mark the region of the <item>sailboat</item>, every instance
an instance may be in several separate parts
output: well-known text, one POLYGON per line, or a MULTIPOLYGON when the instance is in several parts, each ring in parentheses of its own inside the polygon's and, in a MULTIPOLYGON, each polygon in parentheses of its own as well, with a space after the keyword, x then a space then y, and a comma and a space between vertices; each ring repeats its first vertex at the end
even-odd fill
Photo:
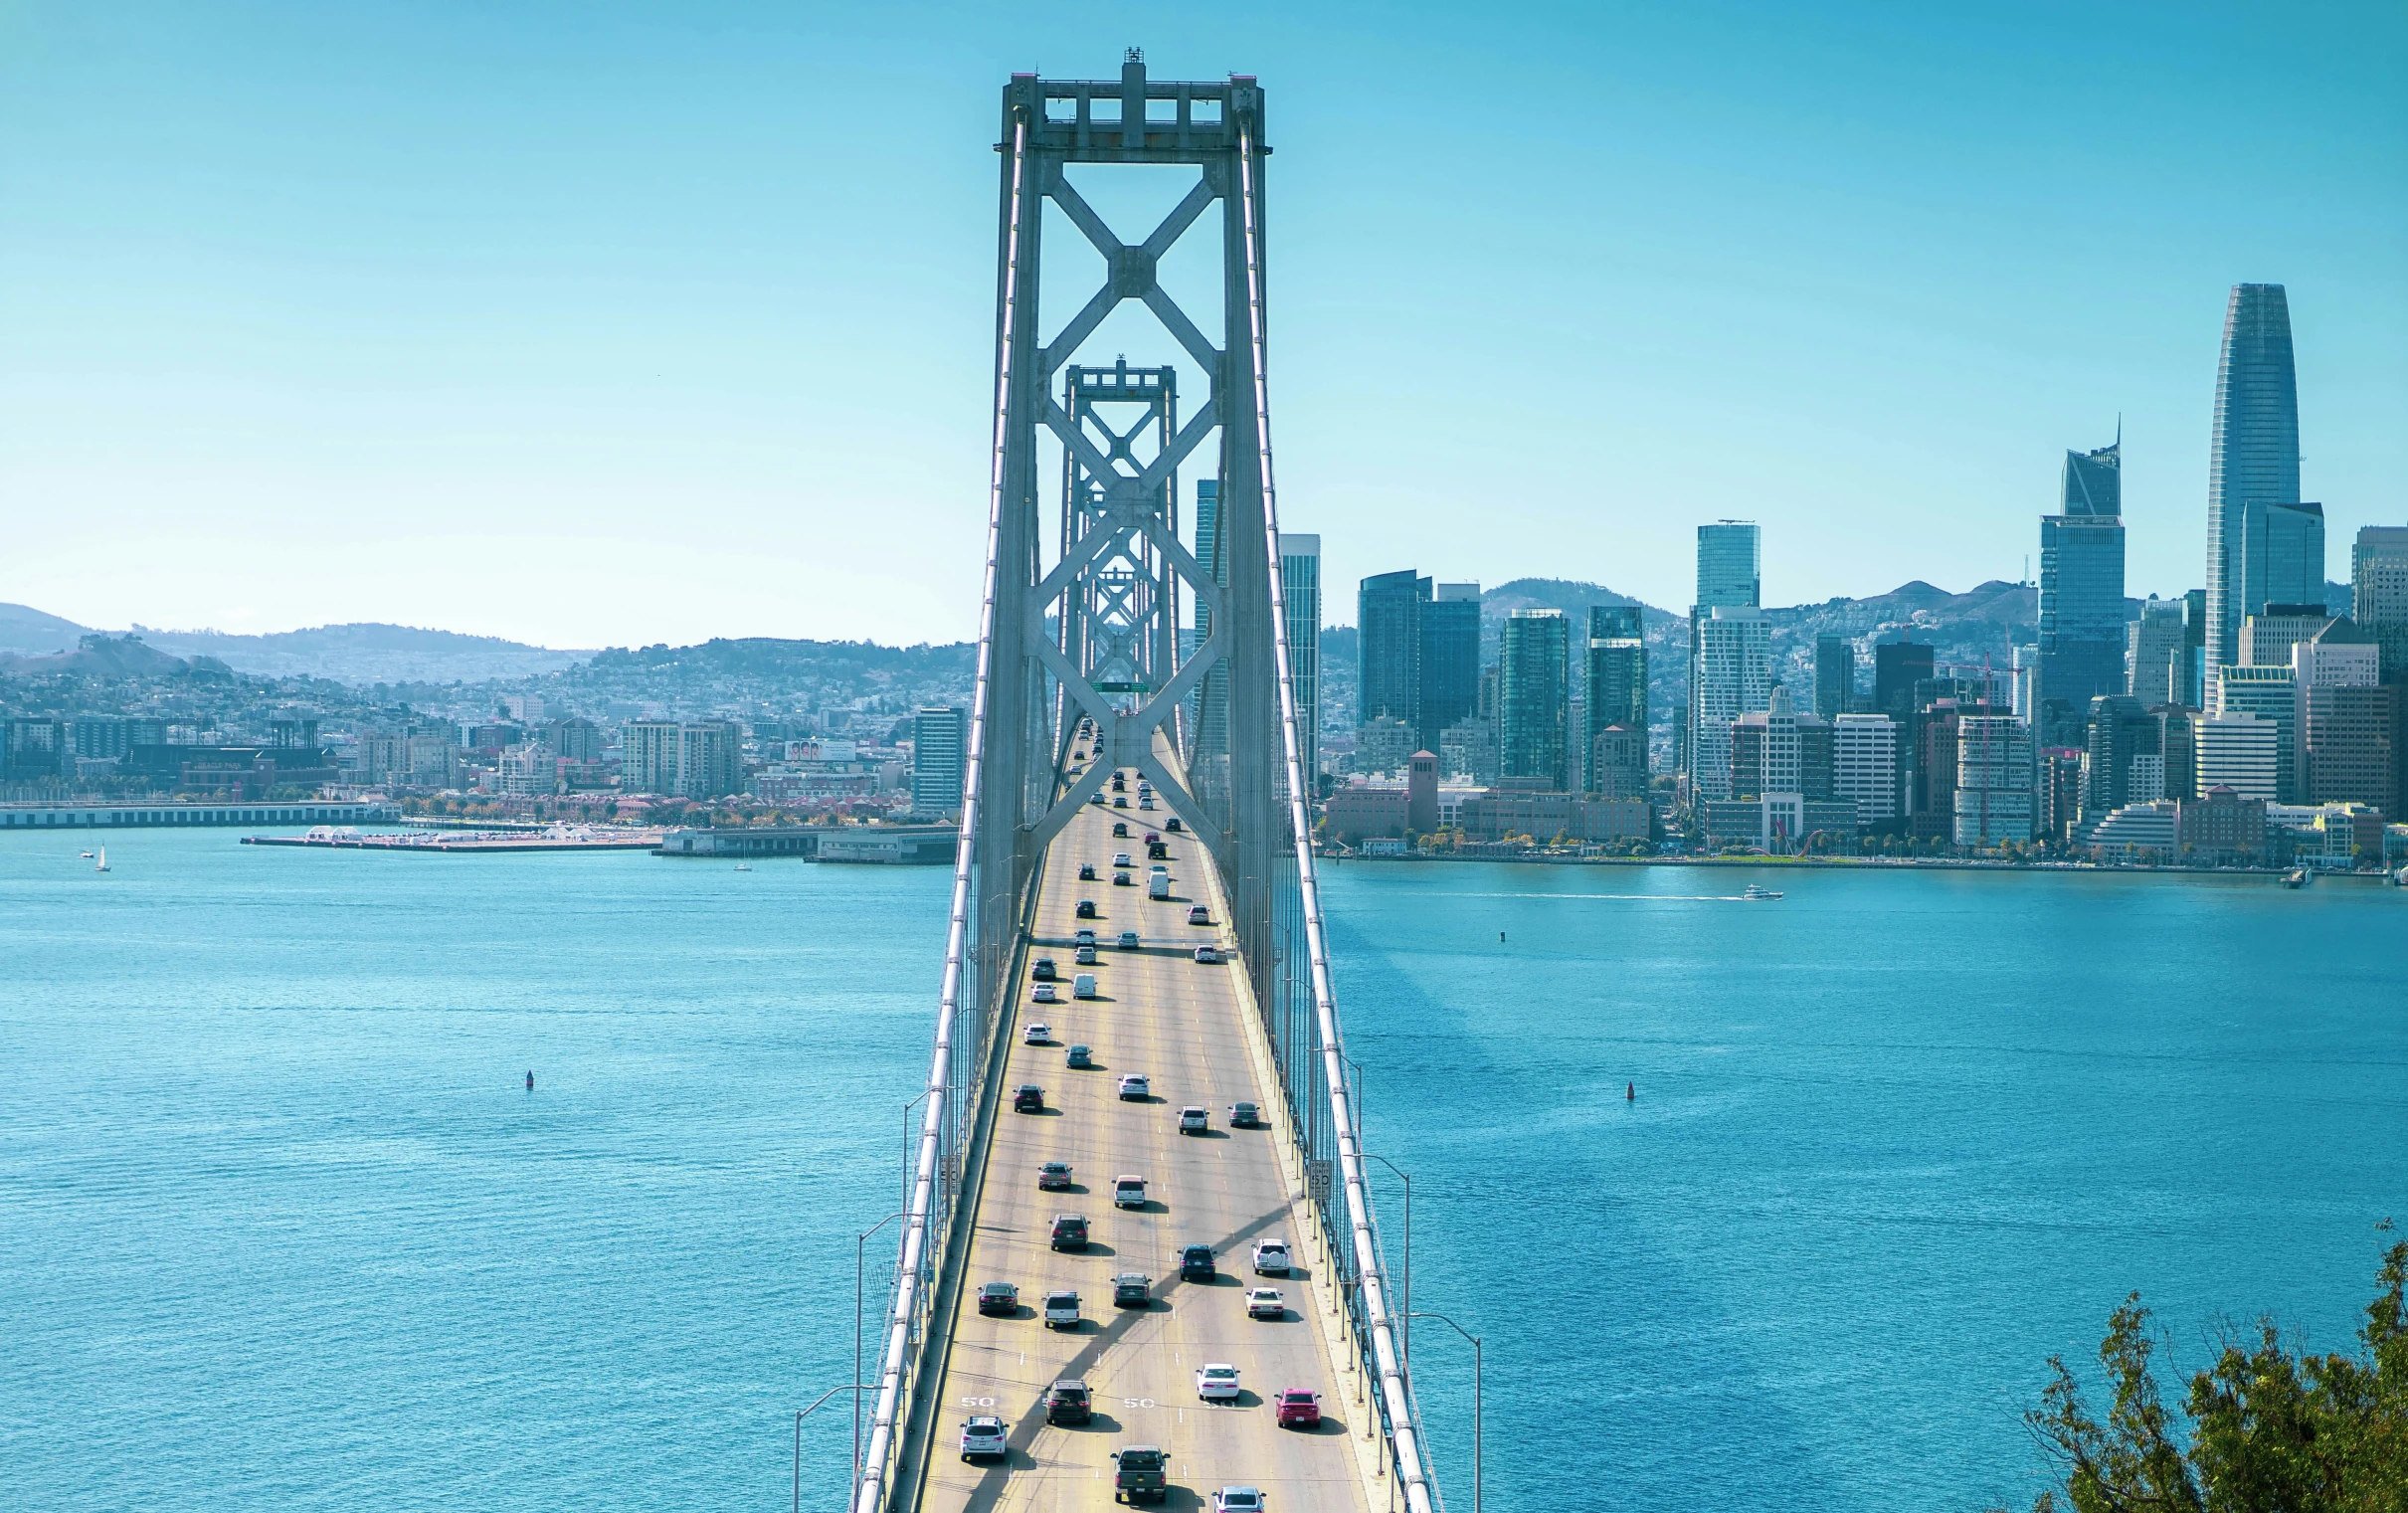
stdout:
POLYGON ((95 861, 95 872, 104 873, 110 870, 106 856, 105 847, 101 846, 97 850, 95 861))

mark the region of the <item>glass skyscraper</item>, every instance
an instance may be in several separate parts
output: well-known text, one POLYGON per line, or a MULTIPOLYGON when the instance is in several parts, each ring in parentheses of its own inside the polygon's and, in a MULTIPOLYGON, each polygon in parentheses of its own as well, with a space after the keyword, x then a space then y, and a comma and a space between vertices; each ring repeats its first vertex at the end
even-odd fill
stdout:
POLYGON ((1281 533, 1278 538, 1284 618, 1291 682, 1295 698, 1303 776, 1309 792, 1315 783, 1318 770, 1319 707, 1318 692, 1321 537, 1317 534, 1281 533))
POLYGON ((1768 689, 1768 628, 1760 624, 1760 526, 1751 522, 1726 520, 1698 527, 1696 599, 1691 610, 1685 756, 1693 793, 1708 798, 1726 797, 1729 788, 1730 724, 1741 713, 1763 708, 1768 689))
POLYGON ((2324 523, 2321 503, 2273 503, 2252 499, 2242 505, 2242 526, 2237 561, 2232 568, 2239 614, 2244 624, 2251 615, 2272 613, 2275 606, 2324 606, 2324 523))
POLYGON ((1698 527, 1696 606, 1703 611, 1718 608, 1760 608, 1760 527, 1754 523, 1727 520, 1698 527))
POLYGON ((1597 738, 1611 726, 1622 725, 1638 734, 1643 754, 1648 726, 1648 673, 1640 606, 1597 606, 1590 607, 1586 646, 1581 749, 1574 756, 1573 767, 1585 776, 1581 786, 1592 793, 1601 787, 1596 762, 1597 738))
POLYGON ((1566 703, 1568 621, 1560 610, 1518 610, 1504 622, 1500 664, 1498 724, 1501 780, 1528 779, 1551 791, 1563 791, 1566 779, 1566 703))
POLYGON ((1415 724, 1419 717, 1422 613, 1431 596, 1431 580, 1408 569, 1365 578, 1360 581, 1358 603, 1358 727, 1385 716, 1415 724))
POLYGON ((1480 672, 1481 595, 1478 583, 1438 583, 1433 598, 1421 604, 1417 738, 1422 748, 1436 754, 1443 732, 1473 715, 1478 703, 1480 672))
POLYGON ((2121 517, 2121 442, 2088 454, 2066 453, 2059 514, 2042 516, 2038 600, 2039 699, 2058 698, 2080 709, 2098 695, 2123 692, 2126 686, 2125 532, 2121 517))
POLYGON ((2240 577, 2245 506, 2250 503, 2297 504, 2301 495, 2296 372, 2286 290, 2282 284, 2241 284, 2231 289, 2219 363, 2211 445, 2208 506, 2206 584, 2209 641, 2206 660, 2211 668, 2235 662, 2239 628, 2245 614, 2240 577))

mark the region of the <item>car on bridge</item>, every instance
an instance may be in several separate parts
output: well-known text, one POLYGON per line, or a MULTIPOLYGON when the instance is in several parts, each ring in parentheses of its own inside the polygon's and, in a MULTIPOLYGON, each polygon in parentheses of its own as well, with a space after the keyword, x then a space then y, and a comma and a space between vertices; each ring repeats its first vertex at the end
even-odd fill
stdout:
POLYGON ((1148 887, 1149 899, 1168 902, 1171 898, 1171 877, 1162 865, 1157 864, 1150 875, 1148 887))
POLYGON ((1277 1288, 1252 1288, 1246 1292, 1246 1310, 1249 1318, 1259 1320, 1285 1320, 1287 1313, 1283 1295, 1277 1288))
POLYGON ((1014 1089, 1013 1106, 1015 1113, 1042 1113, 1044 1108, 1042 1088, 1034 1084, 1020 1084, 1014 1089))
POLYGON ((1094 974, 1081 973, 1075 979, 1073 985, 1073 998, 1079 1000, 1095 1000, 1098 995, 1097 979, 1094 974))
POLYGON ((1248 1486, 1224 1486, 1215 1493, 1211 1504, 1210 1513, 1263 1513, 1265 1504, 1261 1490, 1248 1486))
POLYGON ((1142 811, 1152 811, 1156 809, 1156 802, 1151 796, 1141 797, 1138 808, 1142 811))
POLYGON ((1212 924, 1208 907, 1203 904, 1195 904, 1188 910, 1187 923, 1192 926, 1208 926, 1212 924))
POLYGON ((1084 1252, 1088 1245, 1088 1222, 1083 1215, 1063 1213, 1053 1216, 1049 1232, 1049 1247, 1055 1250, 1072 1250, 1084 1252))
POLYGON ((960 1437, 961 1459, 967 1462, 986 1457, 1007 1457, 1009 1452, 1008 1429, 1003 1419, 995 1416, 972 1416, 966 1422, 960 1437))
POLYGON ((1215 945, 1206 944, 1196 947, 1193 956, 1194 962, 1201 964, 1219 964, 1223 956, 1215 945))
POLYGON ((1113 808, 1125 810, 1129 807, 1127 797, 1124 795, 1114 797, 1113 804, 1113 808))
POLYGON ((1251 1252, 1252 1268, 1259 1274, 1286 1276, 1290 1272, 1292 1262, 1288 1245, 1284 1238, 1268 1237, 1256 1241, 1251 1252))
MULTIPOLYGON (((1028 1023, 1023 1033, 1023 1043, 1031 1045, 1043 1045, 1049 1043, 1051 1040, 1050 1026, 1040 1021, 1028 1023)), ((1048 1001, 1051 992, 1048 988, 1048 1001)))
POLYGON ((1209 1133, 1208 1111, 1202 1106, 1192 1105, 1181 1108, 1178 1118, 1178 1129, 1183 1135, 1209 1133))
POLYGON ((1241 1395, 1240 1374, 1236 1366, 1223 1363, 1207 1363, 1196 1372, 1197 1393, 1200 1399, 1208 1402, 1236 1402, 1241 1395))
POLYGON ((1227 1111, 1228 1122, 1232 1128, 1258 1128, 1261 1123, 1260 1110, 1257 1104, 1249 1101, 1238 1101, 1230 1105, 1227 1111))
POLYGON ((1121 1175, 1114 1180, 1113 1203, 1116 1208, 1144 1209, 1148 1202, 1146 1177, 1133 1175, 1121 1175))
POLYGON ((1096 943, 1096 932, 1090 927, 1081 927, 1074 932, 1073 939, 1073 944, 1091 946, 1096 943))
POLYGON ((1117 936, 1116 949, 1123 951, 1135 951, 1141 948, 1141 938, 1135 930, 1124 930, 1117 936))
POLYGON ((1060 1000, 1056 985, 1050 981, 1042 981, 1034 984, 1031 993, 1031 1004, 1058 1004, 1060 1000))
POLYGON ((1149 859, 1156 860, 1167 860, 1169 856, 1167 844, 1157 839, 1150 839, 1148 845, 1149 859))
POLYGON ((1115 839, 1125 839, 1128 835, 1128 827, 1126 822, 1115 822, 1112 834, 1115 839))
POLYGON ((1145 1074, 1128 1074, 1121 1077, 1118 1084, 1118 1095, 1122 1101, 1145 1101, 1151 1098, 1150 1079, 1145 1074))
POLYGON ((1082 863, 1078 870, 1078 879, 1082 881, 1091 881, 1096 879, 1097 873, 1094 863, 1082 863))
POLYGON ((1119 870, 1114 873, 1113 880, 1113 885, 1120 886, 1133 886, 1131 871, 1125 870, 1119 870))
POLYGON ((1320 1399, 1318 1394, 1305 1389, 1286 1389, 1274 1395, 1275 1423, 1280 1427, 1317 1428, 1321 1421, 1320 1399))
POLYGON ((1092 1415, 1092 1395, 1086 1383, 1078 1379, 1057 1379, 1047 1387, 1043 1402, 1047 1423, 1058 1425, 1082 1425, 1090 1421, 1092 1415))
POLYGON ((1105 807, 1107 803, 1106 797, 1099 792, 1092 795, 1089 802, 1093 805, 1099 807, 1105 807))
POLYGON ((1117 852, 1112 861, 1113 867, 1125 869, 1133 865, 1129 852, 1117 852))
POLYGON ((1058 974, 1055 962, 1049 957, 1037 957, 1032 968, 1032 976, 1035 981, 1050 982, 1057 979, 1058 974))
POLYGON ((1175 834, 1180 833, 1185 829, 1183 823, 1178 817, 1174 816, 1167 819, 1164 827, 1166 832, 1175 834))
POLYGON ((1126 1501, 1132 1504, 1142 1501, 1163 1502, 1167 1500, 1167 1454, 1159 1447, 1147 1445, 1130 1445, 1112 1453, 1116 1465, 1114 1501, 1126 1501))
POLYGON ((1080 1299, 1076 1291, 1058 1290, 1045 1295, 1043 1310, 1043 1324, 1048 1329, 1067 1329, 1076 1331, 1081 1325, 1080 1299))
POLYGON ((978 1311, 983 1316, 1016 1316, 1018 1311, 1018 1293, 1016 1284, 1004 1281, 991 1281, 980 1286, 977 1299, 978 1311))
POLYGON ((1040 1191, 1068 1191, 1073 1185, 1072 1167, 1068 1162, 1049 1161, 1041 1164, 1038 1170, 1037 1185, 1040 1191))
POLYGON ((1151 1299, 1150 1292, 1151 1278, 1142 1273, 1124 1271, 1113 1278, 1113 1303, 1119 1307, 1149 1307, 1151 1299))
POLYGON ((1086 944, 1074 948, 1074 965, 1089 966, 1096 964, 1096 945, 1086 944))
POLYGON ((1181 1247, 1174 1255, 1182 1281, 1212 1281, 1217 1275, 1213 1253, 1208 1243, 1191 1243, 1181 1247))
POLYGON ((1070 1069, 1093 1069, 1092 1049, 1084 1044, 1074 1043, 1067 1047, 1065 1059, 1066 1067, 1070 1069))
POLYGON ((1092 919, 1098 917, 1098 909, 1094 900, 1081 898, 1077 901, 1074 911, 1074 917, 1081 919, 1092 919))

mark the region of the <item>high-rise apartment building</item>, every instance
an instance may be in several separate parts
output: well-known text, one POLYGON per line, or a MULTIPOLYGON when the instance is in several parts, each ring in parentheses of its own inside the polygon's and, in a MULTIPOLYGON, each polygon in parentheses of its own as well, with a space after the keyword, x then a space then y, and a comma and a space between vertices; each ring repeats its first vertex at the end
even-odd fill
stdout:
POLYGON ((1834 798, 1856 805, 1859 825, 1867 829, 1889 825, 1899 817, 1901 790, 1898 756, 1898 724, 1886 714, 1842 714, 1833 720, 1834 770, 1834 798))
POLYGON ((1690 687, 1686 725, 1687 768, 1694 796, 1709 799, 1729 798, 1730 724, 1740 713, 1765 708, 1769 690, 1769 628, 1761 616, 1760 528, 1756 523, 1726 520, 1698 527, 1696 594, 1690 617, 1690 687))
POLYGON ((912 777, 912 808, 915 814, 929 816, 959 815, 963 809, 968 711, 960 706, 920 706, 914 713, 914 757, 912 777))
POLYGON ((1481 594, 1479 583, 1437 583, 1432 597, 1421 604, 1417 733, 1423 747, 1435 751, 1444 731, 1471 717, 1478 705, 1480 673, 1481 594))
POLYGON ((2360 528, 2352 547, 2353 620, 2374 638, 2380 652, 2381 680, 2391 683, 2408 683, 2408 527, 2369 526, 2360 528))
POLYGON ((1586 639, 1580 760, 1585 770, 1581 787, 1590 792, 1604 791, 1596 745, 1604 731, 1614 727, 1636 732, 1643 790, 1648 722, 1648 669, 1641 609, 1638 605, 1618 606, 1590 606, 1586 639))
POLYGON ((2301 499, 2297 390, 2287 292, 2282 284, 2246 284, 2234 285, 2229 299, 2219 364, 2211 441, 2206 569, 2207 661, 2212 667, 2237 662, 2238 635, 2244 615, 2240 576, 2245 508, 2249 503, 2294 504, 2301 499))
POLYGON ((1968 714, 1960 716, 1957 725, 1953 841, 1958 846, 1991 848, 2007 842, 2025 843, 2034 837, 2035 814, 2032 788, 2034 768, 2030 727, 2008 714, 1968 714))
POLYGON ((717 798, 738 792, 741 785, 741 728, 729 721, 630 721, 625 728, 621 786, 632 791, 699 799, 717 798))
POLYGON ((1284 623, 1290 679, 1295 699, 1302 772, 1309 791, 1317 772, 1320 727, 1319 684, 1319 647, 1321 612, 1321 537, 1317 534, 1281 533, 1278 538, 1284 623))
POLYGON ((2324 604, 2324 542, 2322 504, 2313 502, 2273 503, 2252 499, 2243 505, 2240 550, 2234 573, 2238 614, 2245 618, 2278 604, 2324 604))
POLYGON ((1813 711, 1816 716, 1828 720, 1850 711, 1855 695, 1855 659, 1853 641, 1842 633, 1818 633, 1815 650, 1813 711))
POLYGON ((2125 533, 2121 515, 2121 443, 2083 455, 2069 451, 2065 462, 2059 514, 2042 516, 2038 612, 2040 698, 2062 698, 2078 706, 2096 695, 2125 691, 2125 533))
POLYGON ((2128 681, 2126 691, 2149 708, 2186 702, 2183 697, 2185 662, 2183 608, 2181 601, 2151 598, 2143 604, 2141 617, 2129 626, 2128 681))
POLYGON ((601 729, 594 721, 581 717, 566 717, 552 722, 545 734, 546 741, 557 758, 575 762, 593 762, 603 760, 606 740, 601 729))
POLYGON ((1566 707, 1568 621, 1559 609, 1517 610, 1504 623, 1500 662, 1498 726, 1500 780, 1508 783, 1520 779, 1562 792, 1567 780, 1566 707))
POLYGON ((625 725, 622 764, 622 788, 630 792, 668 795, 678 793, 677 772, 679 723, 672 720, 638 720, 625 725))
POLYGON ((1419 717, 1422 624, 1422 610, 1431 598, 1431 580, 1408 569, 1364 578, 1358 588, 1358 725, 1385 715, 1416 727, 1419 717))
POLYGON ((2202 713, 2191 717, 2196 763, 2195 792, 2204 794, 2218 787, 2230 788, 2243 798, 2265 802, 2274 801, 2278 786, 2278 731, 2275 720, 2244 713, 2202 713))

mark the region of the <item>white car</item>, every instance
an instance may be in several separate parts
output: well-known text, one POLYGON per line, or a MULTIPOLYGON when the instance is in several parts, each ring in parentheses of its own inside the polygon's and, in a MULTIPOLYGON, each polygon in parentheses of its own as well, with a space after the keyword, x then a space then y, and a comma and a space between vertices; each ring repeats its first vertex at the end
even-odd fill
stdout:
POLYGON ((1117 869, 1127 869, 1133 865, 1130 853, 1120 852, 1113 857, 1112 866, 1117 869))
POLYGON ((1203 1106, 1186 1106, 1179 1111, 1178 1128, 1182 1134, 1201 1134, 1209 1133, 1208 1112, 1203 1106))
MULTIPOLYGON (((1032 1045, 1041 1045, 1049 1043, 1051 1040, 1050 1026, 1042 1022, 1032 1022, 1025 1027, 1023 1035, 1024 1043, 1032 1045)), ((1049 997, 1049 984, 1047 990, 1049 997)))
POLYGON ((1136 1101, 1150 1099, 1150 1079, 1141 1073, 1121 1076, 1118 1085, 1118 1093, 1121 1100, 1136 1101))
POLYGON ((1246 1307, 1249 1317, 1255 1319, 1284 1320, 1286 1316, 1286 1307, 1282 1293, 1274 1288, 1252 1288, 1246 1292, 1246 1307))
POLYGON ((1031 1001, 1036 1004, 1055 1004, 1061 1002, 1055 984, 1051 982, 1039 982, 1033 985, 1031 1001))
POLYGON ((1240 1374, 1236 1366, 1225 1364, 1206 1364, 1196 1373, 1197 1390, 1199 1397, 1206 1401, 1236 1402, 1240 1395, 1240 1374))
POLYGON ((1193 960, 1200 964, 1219 964, 1222 959, 1220 951, 1213 945, 1206 944, 1196 947, 1193 953, 1193 960))
POLYGON ((965 1424, 960 1439, 961 1458, 965 1461, 987 1456, 1002 1457, 1008 1455, 1008 1428, 1001 1418, 982 1415, 970 1418, 965 1424))
POLYGON ((1263 1238, 1252 1246, 1252 1267, 1258 1274, 1286 1276, 1289 1272, 1292 1264, 1288 1243, 1282 1238, 1263 1238))
POLYGON ((1265 1505, 1263 1495, 1259 1489, 1247 1486, 1224 1486, 1215 1493, 1211 1505, 1211 1513, 1263 1513, 1265 1505))
POLYGON ((1147 1180, 1142 1176, 1124 1175, 1116 1178, 1112 1198, 1115 1207, 1142 1209, 1147 1205, 1147 1180))
POLYGON ((1116 944, 1119 951, 1134 951, 1141 948, 1141 938, 1137 931, 1124 931, 1119 933, 1116 944))

